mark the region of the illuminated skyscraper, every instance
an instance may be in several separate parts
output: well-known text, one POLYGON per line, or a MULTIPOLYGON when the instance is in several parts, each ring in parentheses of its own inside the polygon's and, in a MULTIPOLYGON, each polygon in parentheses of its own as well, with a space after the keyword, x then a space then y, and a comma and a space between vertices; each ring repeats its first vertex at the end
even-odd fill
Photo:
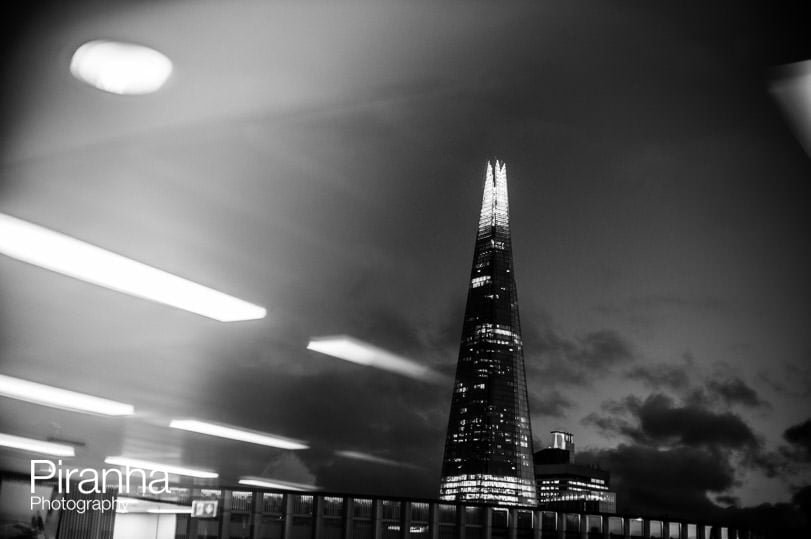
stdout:
POLYGON ((536 505, 536 493, 533 469, 532 438, 517 298, 513 267, 505 164, 495 160, 495 167, 488 162, 456 374, 446 441, 440 489, 440 499, 449 500, 532 506, 536 505))

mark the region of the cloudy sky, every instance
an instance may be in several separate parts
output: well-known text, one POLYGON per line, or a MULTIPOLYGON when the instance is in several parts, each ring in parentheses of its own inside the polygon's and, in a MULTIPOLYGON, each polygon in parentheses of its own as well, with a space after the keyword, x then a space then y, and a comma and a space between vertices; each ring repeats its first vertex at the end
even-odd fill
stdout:
POLYGON ((488 2, 297 4, 285 2, 122 2, 61 6, 23 20, 8 45, 5 83, 0 211, 50 227, 267 306, 270 314, 262 321, 221 325, 116 294, 2 258, 2 373, 130 400, 146 413, 127 423, 105 423, 11 403, 1 422, 5 431, 87 439, 87 463, 112 450, 222 467, 228 481, 243 473, 313 483, 329 490, 435 497, 452 387, 349 364, 305 349, 312 336, 348 334, 452 375, 454 370, 486 160, 506 160, 511 201, 513 243, 536 449, 546 446, 553 428, 574 432, 579 458, 609 468, 622 508, 703 515, 719 507, 806 502, 811 481, 811 394, 808 219, 810 163, 769 92, 771 66, 810 57, 796 13, 740 3, 546 2, 497 5, 488 2), (128 98, 105 95, 71 79, 64 67, 76 45, 99 36, 153 45, 176 62, 171 82, 155 96, 128 98), (311 450, 285 453, 245 449, 234 463, 234 446, 163 433, 162 420, 180 413, 308 440, 311 450))

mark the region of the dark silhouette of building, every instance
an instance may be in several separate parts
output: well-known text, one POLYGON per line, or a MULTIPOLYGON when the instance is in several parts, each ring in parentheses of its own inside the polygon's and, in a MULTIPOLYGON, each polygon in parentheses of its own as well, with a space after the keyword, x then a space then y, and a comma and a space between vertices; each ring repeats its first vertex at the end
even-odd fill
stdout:
POLYGON ((552 431, 553 445, 534 453, 535 473, 540 508, 560 511, 616 513, 616 494, 610 491, 610 473, 595 466, 581 465, 574 462, 575 449, 572 434, 560 431, 552 431))
POLYGON ((505 163, 487 164, 482 206, 479 221, 445 448, 440 489, 440 499, 510 505, 536 506, 537 502, 533 470, 530 418, 516 289, 513 266, 505 163))

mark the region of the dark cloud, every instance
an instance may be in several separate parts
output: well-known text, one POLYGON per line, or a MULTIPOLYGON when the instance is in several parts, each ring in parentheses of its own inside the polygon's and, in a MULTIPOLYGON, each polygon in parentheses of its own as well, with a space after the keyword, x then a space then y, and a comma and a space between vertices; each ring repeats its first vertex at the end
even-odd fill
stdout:
POLYGON ((784 439, 793 446, 793 451, 786 452, 798 460, 802 460, 811 461, 811 418, 804 422, 793 426, 787 429, 783 435, 784 439))
POLYGON ((642 403, 635 400, 629 400, 629 406, 639 420, 639 434, 637 439, 655 442, 677 441, 688 446, 704 446, 734 448, 752 447, 757 445, 756 437, 750 427, 738 416, 728 412, 719 414, 697 406, 676 406, 671 398, 661 394, 652 394, 642 403))
POLYGON ((683 392, 684 401, 694 406, 707 408, 730 407, 740 405, 748 408, 769 407, 769 403, 761 398, 755 389, 737 376, 715 378, 708 380, 703 386, 690 388, 683 392))
POLYGON ((640 444, 655 446, 664 443, 715 449, 734 449, 753 448, 759 445, 753 430, 738 416, 728 412, 719 413, 691 404, 680 406, 669 396, 659 393, 650 394, 644 401, 631 395, 621 402, 610 401, 603 405, 603 411, 609 414, 592 414, 583 419, 586 424, 597 426, 606 433, 625 436, 640 444))
POLYGON ((611 471, 611 487, 616 490, 620 511, 632 513, 680 515, 691 518, 712 515, 718 508, 708 497, 707 492, 724 492, 735 485, 734 470, 728 461, 718 459, 714 453, 703 448, 687 447, 676 447, 665 450, 635 445, 623 444, 613 449, 585 451, 578 454, 578 461, 585 463, 597 464, 611 471))
POLYGON ((631 344, 616 331, 603 329, 570 339, 564 338, 548 327, 540 330, 534 329, 524 329, 524 340, 529 354, 526 361, 527 367, 531 374, 530 378, 548 385, 558 384, 578 386, 588 386, 594 378, 610 372, 620 365, 633 361, 635 356, 631 344))
POLYGON ((736 506, 740 503, 740 499, 736 496, 724 495, 720 495, 715 498, 716 502, 723 505, 728 506, 736 506))
POLYGON ((666 388, 676 390, 682 390, 689 386, 690 380, 684 365, 673 365, 660 363, 652 365, 640 365, 626 372, 626 376, 632 379, 639 380, 648 386, 655 389, 666 388))
POLYGON ((710 380, 706 385, 707 389, 715 394, 728 405, 739 404, 749 407, 754 407, 761 406, 765 404, 759 397, 756 391, 739 378, 736 377, 724 380, 710 380))
POLYGON ((563 417, 565 412, 573 406, 573 402, 561 393, 555 390, 546 390, 541 392, 537 392, 530 391, 530 407, 531 411, 538 415, 558 418, 563 417))
POLYGON ((593 412, 586 416, 581 422, 584 426, 595 427, 600 430, 601 434, 609 438, 620 436, 626 436, 631 438, 635 438, 636 428, 629 420, 623 418, 612 416, 608 416, 593 412))

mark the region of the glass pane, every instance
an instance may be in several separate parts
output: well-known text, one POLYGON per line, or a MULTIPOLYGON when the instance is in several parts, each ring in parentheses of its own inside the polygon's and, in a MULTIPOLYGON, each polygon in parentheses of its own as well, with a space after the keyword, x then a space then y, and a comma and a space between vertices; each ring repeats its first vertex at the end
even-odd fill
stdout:
POLYGON ((444 524, 439 526, 439 539, 455 539, 456 535, 456 526, 444 524))
POLYGON ((422 503, 416 502, 411 504, 411 518, 412 522, 428 522, 429 516, 429 505, 426 503, 422 503))
POLYGON ((586 531, 590 533, 602 533, 602 517, 595 515, 586 515, 586 531))
POLYGON ((516 527, 519 529, 533 529, 533 513, 530 511, 526 511, 518 510, 517 513, 517 518, 516 527))
POLYGON ((455 523, 456 519, 456 506, 444 504, 437 505, 438 517, 439 522, 446 523, 455 523))
POLYGON ((352 539, 372 539, 373 534, 372 525, 369 520, 365 520, 353 519, 352 539))
POLYGON ((343 519, 332 517, 325 517, 322 522, 322 530, 319 539, 342 539, 343 533, 343 519))
POLYGON ((566 531, 569 532, 580 531, 580 514, 565 514, 566 524, 566 531))
POLYGON ((291 495, 292 499, 292 510, 293 514, 305 515, 312 514, 313 499, 313 495, 291 495))
POLYGON ((623 519, 618 517, 609 517, 609 533, 610 537, 624 537, 623 519))
POLYGON ((372 508, 372 500, 368 499, 353 499, 353 516, 361 518, 371 518, 372 508))
POLYGON ((334 516, 338 517, 342 516, 343 512, 343 498, 337 497, 330 497, 328 496, 323 498, 322 504, 323 506, 323 514, 326 516, 334 516))
POLYGON ((251 503, 252 497, 250 492, 232 491, 231 506, 231 510, 234 511, 248 512, 251 511, 251 503))
POLYGON ((263 493, 263 511, 270 513, 283 513, 283 495, 275 493, 263 493))
POLYGON ((260 523, 260 527, 258 537, 258 539, 282 539, 284 522, 281 516, 263 515, 260 523))
POLYGON ((401 503, 398 501, 386 500, 381 501, 382 511, 382 519, 388 520, 400 521, 400 515, 401 503))
POLYGON ((509 525, 509 513, 507 509, 497 508, 493 508, 491 512, 492 527, 496 529, 507 528, 509 525))
POLYGON ((292 517, 291 536, 284 539, 312 539, 312 522, 310 517, 295 516, 292 517))
POLYGON ((217 539, 219 536, 219 523, 217 519, 198 519, 196 539, 217 539))
POLYGON ((229 527, 229 539, 250 539, 251 535, 250 524, 250 515, 243 513, 231 514, 231 517, 229 527))

